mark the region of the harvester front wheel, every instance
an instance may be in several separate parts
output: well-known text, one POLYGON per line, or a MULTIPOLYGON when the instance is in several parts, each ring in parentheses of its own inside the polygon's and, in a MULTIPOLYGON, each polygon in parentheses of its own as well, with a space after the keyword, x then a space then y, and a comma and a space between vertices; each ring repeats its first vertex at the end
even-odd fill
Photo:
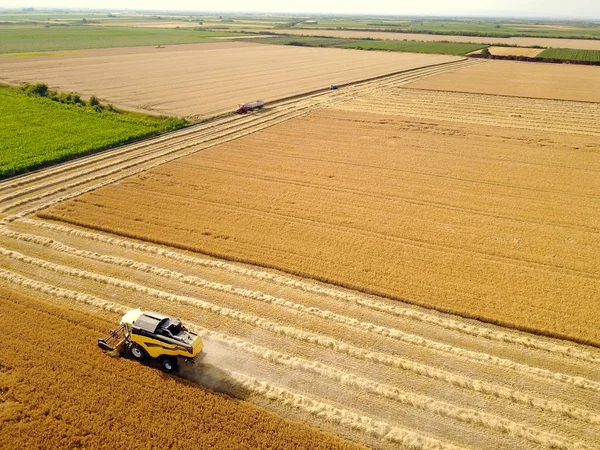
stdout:
POLYGON ((178 364, 176 359, 171 357, 163 357, 161 360, 161 365, 164 371, 168 373, 172 373, 176 371, 178 367, 178 364))
POLYGON ((138 360, 142 360, 146 358, 146 353, 144 349, 139 345, 135 343, 132 343, 130 347, 130 353, 134 359, 138 360))

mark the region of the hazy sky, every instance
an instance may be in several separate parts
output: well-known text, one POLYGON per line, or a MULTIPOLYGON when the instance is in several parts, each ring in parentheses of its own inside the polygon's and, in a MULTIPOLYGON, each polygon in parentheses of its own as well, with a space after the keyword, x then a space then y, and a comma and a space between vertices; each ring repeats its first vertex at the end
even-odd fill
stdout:
POLYGON ((590 19, 600 19, 600 0, 422 0, 412 1, 370 0, 366 1, 330 0, 298 0, 294 1, 256 0, 226 0, 205 2, 196 0, 171 0, 167 1, 143 0, 0 0, 0 7, 53 7, 92 8, 125 8, 132 9, 220 11, 301 12, 350 14, 442 15, 508 15, 513 16, 566 17, 590 19))

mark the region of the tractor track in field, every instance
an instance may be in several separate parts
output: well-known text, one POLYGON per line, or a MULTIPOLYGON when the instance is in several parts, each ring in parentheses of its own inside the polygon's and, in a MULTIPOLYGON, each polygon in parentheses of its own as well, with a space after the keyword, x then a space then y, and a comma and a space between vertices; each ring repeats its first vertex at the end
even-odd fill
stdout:
POLYGON ((515 331, 257 267, 220 260, 173 248, 28 216, 43 209, 190 154, 303 115, 315 108, 344 105, 366 95, 377 96, 380 89, 399 86, 424 77, 483 62, 466 60, 450 64, 424 68, 356 84, 334 91, 281 101, 270 108, 249 116, 228 116, 159 137, 67 163, 0 183, 0 279, 3 284, 34 293, 45 300, 88 311, 106 311, 116 318, 135 306, 178 316, 206 340, 207 358, 181 372, 185 378, 263 406, 290 418, 327 428, 343 437, 377 448, 456 449, 461 448, 528 448, 597 449, 600 421, 596 406, 600 400, 600 376, 597 372, 599 349, 515 331))

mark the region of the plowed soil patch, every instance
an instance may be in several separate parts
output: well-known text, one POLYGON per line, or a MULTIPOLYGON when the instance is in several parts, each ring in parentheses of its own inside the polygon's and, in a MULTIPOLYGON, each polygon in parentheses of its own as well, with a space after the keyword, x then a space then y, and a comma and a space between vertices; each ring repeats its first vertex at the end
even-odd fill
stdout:
POLYGON ((156 168, 146 173, 84 195, 43 212, 40 216, 197 251, 247 261, 421 304, 519 328, 600 344, 597 298, 600 293, 598 223, 600 164, 596 137, 436 121, 370 113, 327 110, 312 114, 156 168))
POLYGON ((235 401, 178 378, 166 375, 126 359, 109 359, 96 348, 95 339, 115 323, 99 317, 50 305, 0 287, 0 316, 10 319, 10 326, 3 327, 0 337, 0 448, 92 448, 96 449, 133 448, 236 448, 360 448, 301 424, 287 421, 244 402, 235 401))
POLYGON ((569 100, 593 102, 600 102, 600 85, 597 81, 600 77, 600 67, 553 64, 537 64, 525 62, 501 61, 490 61, 489 63, 473 66, 411 83, 406 86, 410 88, 477 93, 536 98, 569 100))
POLYGON ((267 101, 325 88, 332 84, 341 84, 409 69, 461 59, 450 56, 379 52, 362 52, 351 50, 262 45, 238 42, 228 43, 180 45, 163 48, 142 47, 104 50, 90 50, 83 54, 20 59, 12 58, 0 58, 0 80, 11 83, 44 82, 61 91, 73 91, 85 96, 96 95, 105 102, 143 111, 198 118, 235 110, 239 103, 260 99, 267 101))

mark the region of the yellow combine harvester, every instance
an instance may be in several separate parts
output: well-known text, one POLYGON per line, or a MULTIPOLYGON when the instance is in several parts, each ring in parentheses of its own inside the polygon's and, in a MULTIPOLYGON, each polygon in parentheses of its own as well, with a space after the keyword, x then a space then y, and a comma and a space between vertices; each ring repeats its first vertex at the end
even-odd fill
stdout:
POLYGON ((201 337, 188 331, 182 324, 180 320, 155 312, 142 312, 140 308, 127 312, 122 318, 120 328, 111 331, 105 339, 98 339, 98 346, 108 355, 117 357, 123 355, 129 355, 138 361, 149 357, 159 359, 162 367, 166 372, 173 372, 177 370, 178 364, 178 358, 182 358, 187 362, 191 361, 202 353, 203 345, 201 337))

